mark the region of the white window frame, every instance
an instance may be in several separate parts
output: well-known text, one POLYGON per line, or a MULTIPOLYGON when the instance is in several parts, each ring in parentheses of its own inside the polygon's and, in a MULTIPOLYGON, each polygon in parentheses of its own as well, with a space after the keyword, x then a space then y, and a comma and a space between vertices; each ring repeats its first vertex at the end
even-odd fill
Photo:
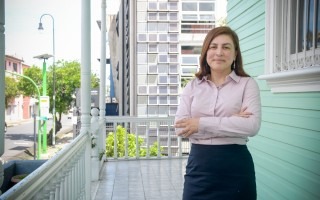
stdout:
MULTIPOLYGON (((298 56, 302 54, 303 55, 301 59, 304 64, 309 62, 309 66, 305 64, 297 69, 293 69, 292 64, 289 53, 285 54, 283 59, 286 67, 285 66, 285 70, 276 71, 279 69, 279 64, 276 63, 279 56, 278 52, 283 53, 285 49, 289 49, 289 44, 290 39, 284 42, 279 42, 279 41, 283 35, 281 35, 275 31, 280 29, 278 29, 277 24, 278 20, 282 19, 282 15, 279 14, 283 11, 279 8, 279 4, 283 1, 273 0, 267 0, 266 3, 266 30, 265 39, 266 43, 265 70, 265 74, 258 77, 261 80, 265 80, 273 93, 303 92, 311 92, 320 91, 320 48, 315 49, 313 44, 313 50, 305 51, 295 54, 298 56), (313 56, 307 56, 312 51, 313 56), (311 59, 311 67, 310 64, 310 57, 311 59), (287 58, 289 61, 285 62, 287 58)), ((291 5, 287 3, 283 5, 287 5, 291 5)), ((281 65, 280 68, 284 68, 281 65)))

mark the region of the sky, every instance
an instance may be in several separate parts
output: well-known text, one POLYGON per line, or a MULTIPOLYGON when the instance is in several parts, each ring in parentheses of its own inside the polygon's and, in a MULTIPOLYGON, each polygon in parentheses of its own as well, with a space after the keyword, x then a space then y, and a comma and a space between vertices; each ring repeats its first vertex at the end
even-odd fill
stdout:
MULTIPOLYGON (((42 17, 43 31, 38 30, 41 14, 49 14, 53 16, 54 20, 55 57, 55 61, 61 60, 70 61, 81 61, 81 0, 5 0, 5 54, 17 57, 24 60, 25 65, 35 65, 41 67, 44 60, 37 59, 33 57, 43 54, 53 54, 53 21, 50 16, 46 16, 42 17)), ((97 59, 100 57, 100 47, 101 33, 96 21, 101 19, 101 0, 92 0, 91 4, 91 68, 93 73, 99 73, 100 65, 97 59)), ((119 7, 117 0, 107 0, 107 14, 116 14, 119 7)), ((52 65, 53 59, 49 58, 46 65, 52 65)))

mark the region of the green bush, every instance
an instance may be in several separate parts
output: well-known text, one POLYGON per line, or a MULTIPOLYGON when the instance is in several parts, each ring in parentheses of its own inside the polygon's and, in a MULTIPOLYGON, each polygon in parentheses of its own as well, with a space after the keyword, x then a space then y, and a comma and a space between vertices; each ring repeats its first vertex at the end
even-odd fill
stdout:
MULTIPOLYGON (((126 135, 127 133, 128 147, 128 156, 131 157, 136 157, 136 134, 126 132, 126 129, 119 125, 118 125, 116 129, 117 147, 117 157, 124 157, 125 155, 125 147, 126 135)), ((115 139, 114 134, 113 132, 109 132, 106 139, 106 156, 109 157, 114 157, 114 143, 115 139)), ((145 157, 147 153, 147 149, 145 147, 141 147, 144 143, 144 139, 140 136, 138 136, 138 153, 140 157, 145 157)), ((152 146, 149 149, 149 155, 152 156, 157 156, 158 147, 158 143, 154 142, 152 146)), ((160 151, 162 151, 164 147, 160 147, 160 151)), ((161 153, 160 156, 162 156, 161 153)))

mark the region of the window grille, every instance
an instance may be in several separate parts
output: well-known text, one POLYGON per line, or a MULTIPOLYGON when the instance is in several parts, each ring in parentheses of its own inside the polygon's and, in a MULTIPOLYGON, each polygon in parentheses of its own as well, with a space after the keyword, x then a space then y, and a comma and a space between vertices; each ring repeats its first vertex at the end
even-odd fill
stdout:
POLYGON ((262 80, 266 80, 272 92, 305 92, 320 91, 320 13, 320 5, 319 0, 268 0, 266 3, 266 31, 266 45, 265 74, 257 77, 262 80))

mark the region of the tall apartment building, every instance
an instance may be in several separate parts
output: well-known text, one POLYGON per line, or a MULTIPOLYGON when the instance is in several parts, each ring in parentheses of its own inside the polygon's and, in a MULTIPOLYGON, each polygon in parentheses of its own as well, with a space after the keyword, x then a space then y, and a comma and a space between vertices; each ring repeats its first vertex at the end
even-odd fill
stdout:
POLYGON ((190 79, 197 70, 202 43, 207 32, 215 26, 217 18, 216 9, 225 3, 225 0, 141 0, 135 1, 123 0, 118 15, 114 17, 110 26, 109 37, 111 60, 116 97, 119 103, 119 115, 144 116, 159 116, 166 117, 175 115, 179 101, 179 95, 183 84, 186 80, 190 79))

